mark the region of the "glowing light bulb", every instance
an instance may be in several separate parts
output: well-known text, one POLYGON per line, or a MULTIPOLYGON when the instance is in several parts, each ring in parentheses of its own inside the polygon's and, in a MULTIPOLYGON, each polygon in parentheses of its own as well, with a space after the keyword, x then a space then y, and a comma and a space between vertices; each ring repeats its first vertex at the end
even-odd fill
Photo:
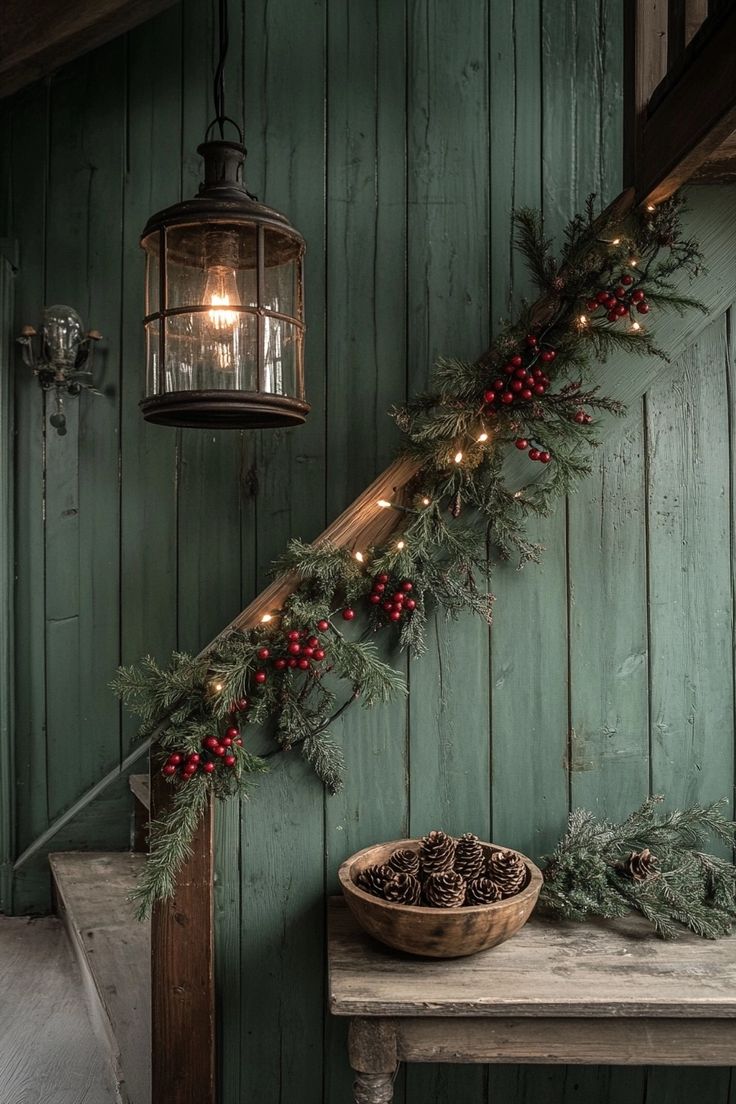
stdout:
POLYGON ((620 238, 617 238, 613 239, 611 244, 615 246, 617 246, 621 243, 621 239, 620 238))
POLYGON ((463 459, 463 455, 462 451, 457 451, 454 457, 454 461, 456 465, 461 463, 463 459))
POLYGON ((383 509, 391 508, 392 503, 390 501, 383 499, 379 499, 377 502, 377 506, 383 509))
POLYGON ((489 437, 488 432, 482 431, 477 439, 479 443, 484 443, 488 441, 489 437))
POLYGON ((363 563, 364 561, 364 555, 361 551, 357 551, 353 553, 354 557, 358 562, 363 563))
POLYGON ((578 325, 581 327, 587 326, 588 322, 587 316, 583 314, 578 317, 578 325))
POLYGON ((405 543, 403 540, 399 540, 396 545, 397 550, 402 551, 405 547, 405 543))
POLYGON ((641 325, 636 321, 634 321, 631 326, 631 330, 635 332, 637 332, 641 330, 641 325))
POLYGON ((261 618, 261 623, 266 623, 271 622, 273 618, 272 614, 268 613, 265 613, 261 618))
POLYGON ((646 210, 649 212, 654 212, 656 208, 655 209, 655 205, 650 203, 646 205, 646 210))
POLYGON ((430 499, 426 497, 422 497, 422 503, 425 507, 426 506, 430 505, 430 499))
POLYGON ((638 262, 639 261, 635 258, 630 258, 629 263, 630 266, 635 267, 637 266, 638 262))
POLYGON ((514 499, 518 499, 522 497, 522 492, 523 491, 519 490, 513 494, 514 499))
MULTIPOLYGON (((215 265, 209 268, 205 285, 204 296, 204 303, 213 308, 223 308, 240 305, 236 274, 234 269, 221 265, 215 265)), ((209 309, 208 318, 211 324, 216 330, 220 330, 234 327, 238 317, 238 311, 223 309, 209 309)))

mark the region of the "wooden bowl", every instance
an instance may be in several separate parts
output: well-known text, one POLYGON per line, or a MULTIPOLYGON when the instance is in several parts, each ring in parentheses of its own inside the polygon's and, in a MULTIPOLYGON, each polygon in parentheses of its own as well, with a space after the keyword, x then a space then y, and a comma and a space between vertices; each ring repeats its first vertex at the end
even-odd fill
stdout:
POLYGON ((379 941, 406 953, 436 958, 451 958, 469 955, 495 946, 514 936, 527 920, 537 901, 543 882, 541 871, 524 854, 490 843, 481 843, 487 856, 498 850, 509 850, 524 862, 529 874, 526 887, 514 896, 489 904, 449 908, 411 906, 385 901, 364 891, 357 886, 356 879, 362 870, 372 865, 386 863, 394 850, 404 848, 419 851, 420 839, 403 839, 372 846, 355 854, 344 862, 339 869, 339 878, 344 896, 351 911, 362 928, 379 941))

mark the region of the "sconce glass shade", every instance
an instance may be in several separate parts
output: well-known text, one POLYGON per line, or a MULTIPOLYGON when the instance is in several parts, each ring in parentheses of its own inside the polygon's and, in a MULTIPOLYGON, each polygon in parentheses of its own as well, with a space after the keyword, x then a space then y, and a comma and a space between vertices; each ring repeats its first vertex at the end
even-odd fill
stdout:
POLYGON ((282 214, 254 200, 240 181, 246 150, 236 142, 212 141, 198 147, 205 161, 205 179, 197 196, 160 212, 149 219, 140 241, 146 255, 146 396, 141 405, 145 419, 162 424, 214 428, 259 428, 302 424, 310 408, 304 398, 303 357, 303 239, 282 214))

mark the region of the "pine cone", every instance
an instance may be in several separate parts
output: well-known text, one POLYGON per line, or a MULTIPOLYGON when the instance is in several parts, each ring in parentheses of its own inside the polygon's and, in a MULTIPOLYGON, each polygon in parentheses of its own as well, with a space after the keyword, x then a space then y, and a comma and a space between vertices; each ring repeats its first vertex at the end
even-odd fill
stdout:
POLYGON ((356 879, 356 884, 364 891, 378 897, 383 897, 386 884, 395 877, 395 871, 385 864, 376 864, 368 867, 359 873, 356 879))
POLYGON ((456 843, 454 870, 458 873, 468 882, 477 878, 483 873, 485 862, 484 852, 477 836, 471 833, 465 833, 456 843))
POLYGON ((432 831, 422 839, 420 849, 422 873, 426 875, 452 870, 455 853, 455 841, 443 831, 432 831))
POLYGON ((493 881, 504 897, 513 896, 526 886, 528 876, 526 865, 511 851, 500 850, 492 853, 487 863, 487 875, 493 881))
POLYGON ((407 848, 402 848, 393 852, 388 861, 388 865, 395 871, 399 873, 408 873, 418 878, 420 868, 419 853, 407 848))
POLYGON ((424 887, 424 895, 426 903, 432 907, 443 908, 459 907, 463 905, 466 893, 466 884, 464 879, 451 869, 430 874, 427 878, 424 887))
POLYGON ((641 851, 632 851, 626 860, 618 864, 617 869, 621 875, 637 882, 646 881, 657 874, 658 858, 646 847, 641 851))
POLYGON ((489 878, 484 876, 480 876, 469 882, 467 886, 465 905, 476 905, 492 903, 502 898, 501 892, 495 883, 489 878))
POLYGON ((459 517, 462 511, 462 497, 459 490, 453 497, 450 502, 448 509, 452 517, 456 519, 459 517))
POLYGON ((419 905, 421 896, 421 886, 417 877, 408 872, 399 872, 385 883, 384 896, 386 901, 409 905, 419 905))

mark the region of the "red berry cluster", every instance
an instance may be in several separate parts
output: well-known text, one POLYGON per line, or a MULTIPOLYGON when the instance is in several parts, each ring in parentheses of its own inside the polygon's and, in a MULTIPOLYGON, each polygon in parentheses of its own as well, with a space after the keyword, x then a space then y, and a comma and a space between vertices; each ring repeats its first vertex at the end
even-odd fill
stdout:
POLYGON ((556 357, 556 350, 549 348, 541 350, 536 335, 527 335, 526 340, 526 348, 525 355, 518 353, 510 357, 502 369, 510 379, 496 378, 484 393, 484 402, 492 408, 498 403, 506 405, 521 401, 530 401, 545 394, 550 385, 550 379, 538 362, 547 365, 552 363, 556 357))
POLYGON ((522 451, 528 450, 528 456, 533 461, 538 461, 544 463, 549 463, 551 459, 551 455, 549 451, 544 449, 540 449, 534 446, 530 446, 530 442, 525 438, 521 437, 516 439, 515 444, 517 448, 522 451))
POLYGON ((392 581, 389 575, 382 572, 375 577, 369 599, 370 604, 377 606, 390 622, 398 622, 406 615, 412 613, 416 608, 416 600, 410 596, 414 585, 409 579, 398 582, 392 581))
POLYGON ((583 425, 591 424, 593 420, 592 415, 579 408, 572 419, 577 423, 583 425))
POLYGON ((202 738, 202 753, 175 752, 169 755, 162 769, 162 774, 167 777, 178 774, 185 780, 200 771, 206 774, 212 774, 216 769, 218 762, 231 769, 235 767, 237 760, 232 750, 233 745, 243 746, 239 728, 231 723, 222 737, 212 735, 202 738))
POLYGON ((622 273, 617 287, 599 290, 594 298, 589 299, 586 305, 589 312, 593 312, 601 308, 606 309, 608 321, 614 322, 628 315, 630 318, 635 308, 638 313, 644 315, 648 313, 650 309, 644 290, 640 288, 630 289, 634 282, 634 277, 628 273, 622 273))
MULTIPOLYGON (((326 658, 327 653, 322 641, 308 629, 297 630, 293 629, 286 632, 278 643, 275 652, 264 646, 257 651, 257 658, 262 661, 270 660, 276 672, 288 669, 309 670, 326 658)), ((329 622, 323 619, 317 623, 316 628, 321 634, 329 630, 329 622)), ((266 681, 265 676, 261 681, 266 681)))

